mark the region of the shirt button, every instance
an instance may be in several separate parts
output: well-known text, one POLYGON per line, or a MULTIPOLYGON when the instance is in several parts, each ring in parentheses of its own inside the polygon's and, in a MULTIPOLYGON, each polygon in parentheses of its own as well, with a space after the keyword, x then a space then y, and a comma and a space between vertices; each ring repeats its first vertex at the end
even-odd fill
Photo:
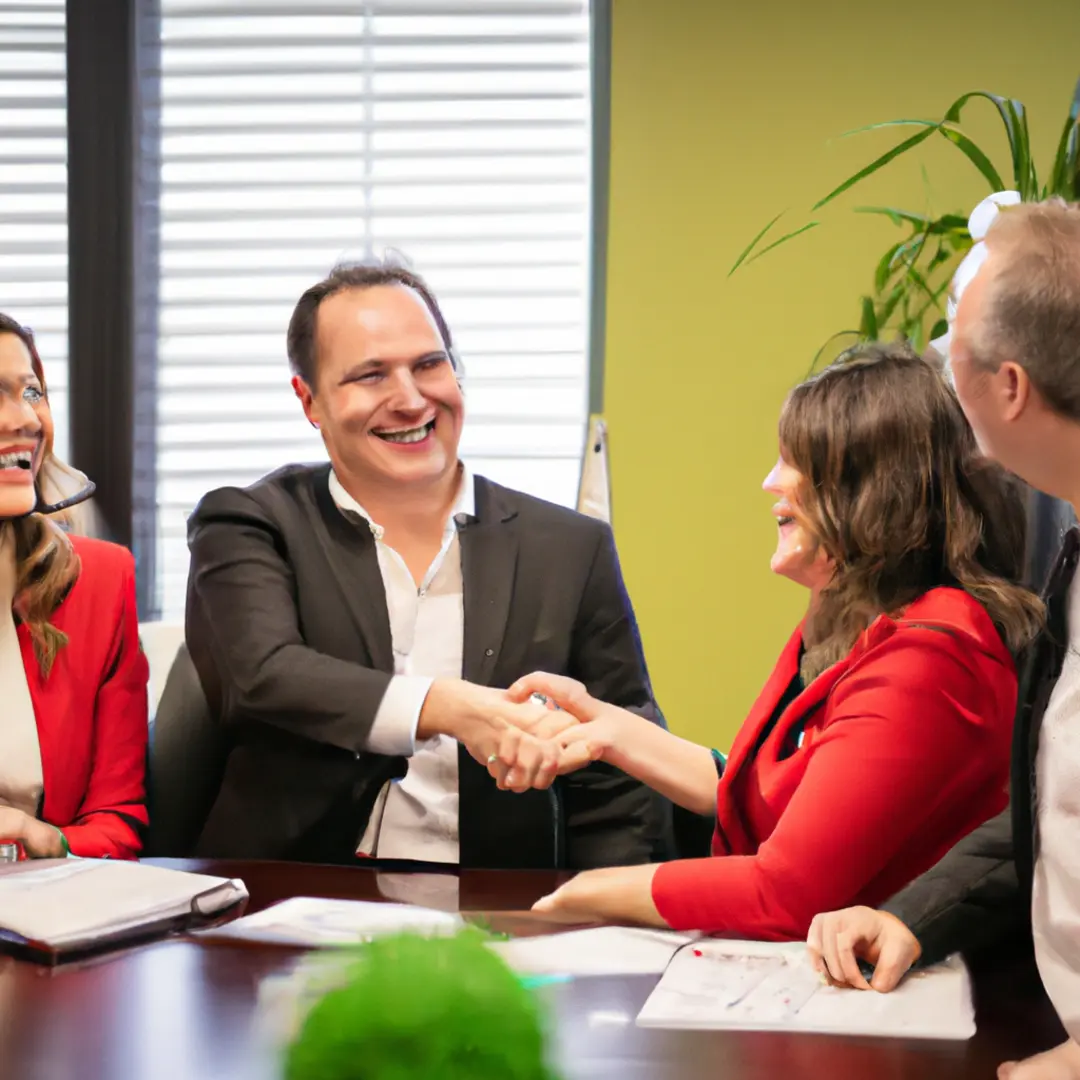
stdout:
POLYGON ((494 655, 494 650, 490 648, 485 650, 485 656, 490 657, 494 655))

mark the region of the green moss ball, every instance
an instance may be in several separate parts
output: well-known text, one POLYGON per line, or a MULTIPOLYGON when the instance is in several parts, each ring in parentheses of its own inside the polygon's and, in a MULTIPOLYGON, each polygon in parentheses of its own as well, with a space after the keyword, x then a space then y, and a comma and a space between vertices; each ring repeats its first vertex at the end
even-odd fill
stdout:
POLYGON ((545 1042, 541 1013, 533 996, 476 931, 466 931, 452 937, 426 938, 408 933, 377 939, 361 949, 346 985, 325 995, 312 1009, 286 1056, 285 1080, 555 1080, 545 1061, 545 1042))

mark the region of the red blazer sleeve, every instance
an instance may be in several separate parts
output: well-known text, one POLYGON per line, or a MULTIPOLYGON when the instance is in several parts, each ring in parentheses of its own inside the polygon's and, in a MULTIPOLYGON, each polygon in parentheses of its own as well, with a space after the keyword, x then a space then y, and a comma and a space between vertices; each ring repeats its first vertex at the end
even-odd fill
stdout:
POLYGON ((148 724, 147 686, 149 670, 139 642, 133 558, 125 551, 123 563, 122 603, 112 633, 109 662, 95 698, 93 717, 92 761, 87 789, 72 824, 61 828, 73 854, 85 857, 137 858, 142 846, 141 834, 148 822, 145 794, 145 777, 148 724))
MULTIPOLYGON (((858 903, 868 885, 894 860, 911 860, 913 849, 932 863, 934 849, 950 845, 995 811, 986 809, 988 799, 1004 798, 1003 783, 995 789, 986 758, 1001 749, 1003 707, 1011 718, 1016 692, 1015 670, 980 653, 977 662, 953 637, 929 629, 903 629, 837 682, 825 707, 830 709, 803 776, 771 834, 753 854, 678 861, 660 866, 654 879, 653 898, 660 913, 672 927, 769 940, 802 940, 814 915, 858 903), (1013 705, 998 701, 989 717, 987 683, 1012 687, 1013 705), (987 677, 990 665, 1000 674, 987 677)), ((912 866, 911 878, 923 868, 912 866)))

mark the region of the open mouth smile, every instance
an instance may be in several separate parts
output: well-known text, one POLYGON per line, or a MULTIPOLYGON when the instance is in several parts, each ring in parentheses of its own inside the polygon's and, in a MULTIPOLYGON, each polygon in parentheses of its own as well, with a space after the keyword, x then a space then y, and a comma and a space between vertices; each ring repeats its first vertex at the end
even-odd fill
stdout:
POLYGON ((435 425, 435 419, 420 426, 408 429, 403 429, 395 431, 373 431, 372 434, 383 440, 392 444, 402 444, 407 445, 421 442, 433 432, 435 425))
POLYGON ((19 450, 0 453, 0 470, 12 469, 31 470, 33 462, 33 450, 19 450))

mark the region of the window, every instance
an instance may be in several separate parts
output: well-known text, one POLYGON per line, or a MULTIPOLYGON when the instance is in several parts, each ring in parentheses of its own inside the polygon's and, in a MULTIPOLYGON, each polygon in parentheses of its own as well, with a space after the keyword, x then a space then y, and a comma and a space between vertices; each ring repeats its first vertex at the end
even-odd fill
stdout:
POLYGON ((183 611, 187 564, 185 519, 203 492, 225 484, 246 484, 287 461, 325 460, 322 444, 305 422, 288 384, 284 329, 299 294, 340 259, 398 249, 429 280, 445 310, 466 368, 467 421, 461 451, 472 467, 501 482, 571 506, 576 494, 587 409, 587 303, 590 121, 588 13, 586 0, 425 0, 211 4, 196 0, 161 0, 161 263, 158 434, 159 588, 163 618, 177 618, 183 611))
POLYGON ((64 459, 68 453, 67 368, 67 301, 65 0, 0 1, 0 310, 33 329, 45 369, 56 430, 55 450, 64 459))

